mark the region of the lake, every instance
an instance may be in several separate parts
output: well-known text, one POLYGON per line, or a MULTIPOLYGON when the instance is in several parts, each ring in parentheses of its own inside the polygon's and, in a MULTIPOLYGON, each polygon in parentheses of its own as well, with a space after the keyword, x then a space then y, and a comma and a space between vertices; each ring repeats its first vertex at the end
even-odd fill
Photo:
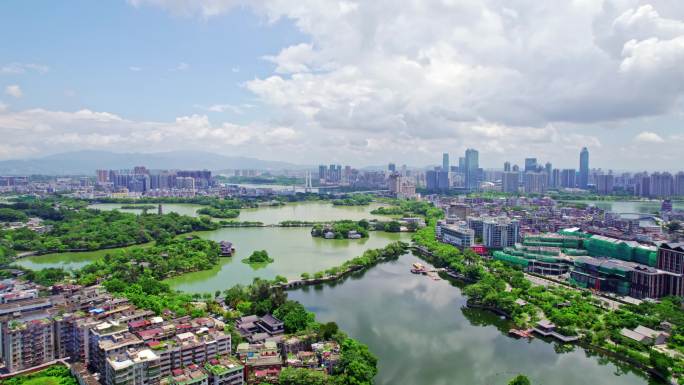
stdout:
MULTIPOLYGON (((364 206, 335 206, 328 202, 313 202, 295 202, 280 206, 264 206, 257 208, 240 210, 240 216, 235 220, 246 221, 257 221, 266 224, 276 224, 282 221, 290 220, 313 221, 331 221, 347 219, 355 220, 368 219, 388 220, 387 216, 377 216, 369 213, 374 209, 384 205, 376 203, 364 206)), ((161 208, 164 213, 174 212, 182 215, 197 216, 196 211, 203 205, 191 204, 164 203, 161 208)), ((123 212, 128 212, 140 214, 143 210, 127 209, 119 209, 123 204, 113 203, 97 203, 88 207, 103 210, 112 210, 117 209, 123 212)), ((156 209, 151 211, 156 213, 156 209)))
POLYGON ((217 241, 225 240, 233 242, 237 254, 229 258, 222 258, 219 266, 211 270, 186 274, 167 280, 172 288, 188 292, 212 292, 226 289, 237 283, 248 284, 256 277, 272 279, 278 274, 291 279, 298 278, 302 272, 313 273, 333 267, 362 254, 365 250, 383 247, 396 240, 410 241, 410 234, 403 233, 370 232, 369 238, 353 240, 329 240, 310 236, 310 228, 287 228, 271 227, 269 228, 226 228, 215 231, 194 233, 201 237, 217 241), (264 249, 275 262, 264 267, 256 269, 240 261, 249 256, 253 251, 264 249))
POLYGON ((53 253, 41 255, 26 257, 16 260, 16 264, 32 270, 38 270, 47 268, 60 267, 69 270, 77 270, 98 259, 102 258, 107 254, 121 250, 125 250, 132 247, 145 247, 153 243, 143 244, 118 248, 97 250, 91 251, 73 252, 53 253))
POLYGON ((351 336, 365 343, 379 359, 379 371, 375 385, 405 384, 410 385, 506 385, 511 378, 520 373, 527 375, 533 384, 582 385, 647 385, 649 381, 638 373, 625 372, 605 358, 591 357, 583 349, 576 347, 572 352, 559 354, 555 350, 555 345, 538 339, 518 340, 507 336, 508 322, 488 312, 464 308, 466 299, 458 288, 445 281, 434 281, 425 276, 411 274, 409 270, 413 262, 426 263, 412 255, 404 255, 396 261, 378 265, 370 270, 337 284, 305 288, 290 292, 290 298, 299 301, 316 314, 320 322, 334 321, 351 336))

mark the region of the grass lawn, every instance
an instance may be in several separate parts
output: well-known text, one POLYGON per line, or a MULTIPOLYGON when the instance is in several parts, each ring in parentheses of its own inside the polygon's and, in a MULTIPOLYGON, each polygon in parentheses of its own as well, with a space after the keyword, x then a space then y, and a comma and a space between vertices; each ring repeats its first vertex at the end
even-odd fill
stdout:
POLYGON ((43 377, 33 378, 28 380, 23 383, 23 385, 60 385, 60 378, 51 376, 47 377, 43 377))

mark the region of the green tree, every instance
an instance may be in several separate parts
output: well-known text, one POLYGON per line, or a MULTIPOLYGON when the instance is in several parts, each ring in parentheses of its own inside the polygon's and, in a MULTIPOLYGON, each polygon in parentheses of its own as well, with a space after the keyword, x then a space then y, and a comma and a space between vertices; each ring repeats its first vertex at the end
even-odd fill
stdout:
POLYGON ((280 385, 328 385, 328 377, 324 372, 308 369, 287 367, 282 369, 279 378, 280 385))
POLYGON ((517 376, 510 381, 509 380, 509 385, 531 385, 531 383, 529 379, 526 376, 522 375, 517 375, 517 376))

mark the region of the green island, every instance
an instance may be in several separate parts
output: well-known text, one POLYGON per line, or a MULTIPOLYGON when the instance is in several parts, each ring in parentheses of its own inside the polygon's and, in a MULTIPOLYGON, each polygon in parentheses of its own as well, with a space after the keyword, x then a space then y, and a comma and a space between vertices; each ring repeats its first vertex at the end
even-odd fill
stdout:
POLYGON ((270 263, 274 262, 274 259, 269 256, 267 251, 263 250, 255 250, 249 257, 242 259, 242 262, 248 264, 252 266, 264 266, 270 263))
POLYGON ((407 217, 428 215, 428 213, 435 209, 429 202, 422 201, 404 200, 399 201, 395 200, 384 200, 391 205, 389 206, 381 206, 371 211, 371 214, 377 215, 396 216, 407 217))
POLYGON ((72 376, 69 367, 62 365, 54 365, 44 369, 31 373, 14 376, 8 379, 2 380, 2 385, 78 385, 76 378, 72 376))
POLYGON ((121 206, 121 209, 142 210, 153 210, 157 208, 158 207, 154 205, 138 204, 125 204, 121 206))
POLYGON ((224 218, 228 219, 233 218, 237 218, 241 212, 237 209, 225 209, 210 207, 204 207, 197 210, 197 214, 210 216, 216 218, 224 218))
POLYGON ((358 221, 344 220, 342 221, 337 221, 330 224, 315 224, 311 230, 311 235, 315 237, 319 237, 327 239, 353 239, 368 238, 368 231, 370 226, 368 221, 364 220, 358 221))
POLYGON ((369 194, 350 194, 345 197, 332 200, 332 204, 336 206, 362 206, 369 205, 373 200, 373 196, 369 194))
POLYGON ((221 220, 217 222, 223 227, 236 227, 234 228, 241 227, 263 227, 265 223, 258 221, 237 221, 231 220, 229 221, 225 220, 221 220))

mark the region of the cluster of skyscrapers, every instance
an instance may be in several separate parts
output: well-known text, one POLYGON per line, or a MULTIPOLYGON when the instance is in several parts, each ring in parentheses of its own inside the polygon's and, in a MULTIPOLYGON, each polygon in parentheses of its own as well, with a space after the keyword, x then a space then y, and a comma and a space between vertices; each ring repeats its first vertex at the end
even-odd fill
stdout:
POLYGON ((479 166, 479 152, 474 149, 467 149, 463 157, 459 157, 458 166, 451 166, 449 160, 449 153, 443 153, 442 167, 436 167, 432 170, 427 171, 425 175, 426 189, 430 192, 445 192, 453 188, 470 191, 474 191, 478 190, 482 179, 483 171, 479 166))
POLYGON ((143 193, 153 190, 187 190, 206 189, 212 185, 212 176, 211 171, 205 170, 149 170, 143 166, 136 166, 133 170, 96 170, 98 184, 102 186, 108 186, 115 191, 122 191, 143 193))

